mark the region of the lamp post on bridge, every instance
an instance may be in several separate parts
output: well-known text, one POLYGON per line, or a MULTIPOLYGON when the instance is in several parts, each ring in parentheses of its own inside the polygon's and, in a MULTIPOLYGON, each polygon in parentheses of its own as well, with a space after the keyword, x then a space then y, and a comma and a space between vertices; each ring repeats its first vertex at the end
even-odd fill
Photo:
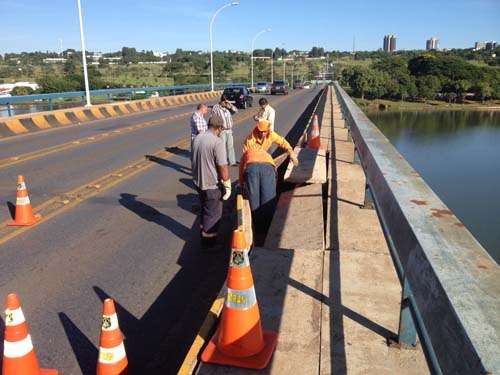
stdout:
POLYGON ((216 10, 212 17, 209 25, 210 47, 210 56, 211 78, 211 90, 213 93, 214 89, 214 78, 213 59, 213 31, 212 33, 213 25, 214 21, 217 15, 224 9, 228 7, 233 6, 239 5, 239 1, 235 1, 235 2, 228 3, 216 10))
POLYGON ((254 75, 253 62, 254 58, 253 54, 254 50, 254 45, 255 41, 258 37, 264 33, 273 31, 270 29, 272 28, 267 28, 260 31, 253 37, 251 45, 251 89, 253 89, 254 85, 254 75))
POLYGON ((89 86, 88 73, 87 68, 86 57, 85 44, 83 28, 83 21, 81 7, 81 1, 77 0, 78 11, 79 15, 80 35, 81 42, 82 56, 82 61, 84 73, 84 78, 86 97, 86 107, 90 107, 91 106, 89 86))

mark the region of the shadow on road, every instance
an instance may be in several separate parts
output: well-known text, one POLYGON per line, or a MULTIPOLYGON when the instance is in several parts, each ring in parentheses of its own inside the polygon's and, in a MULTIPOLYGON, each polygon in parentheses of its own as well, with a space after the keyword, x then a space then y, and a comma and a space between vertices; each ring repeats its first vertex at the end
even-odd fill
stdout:
POLYGON ((122 193, 119 202, 122 206, 133 212, 145 220, 158 224, 171 232, 184 241, 189 241, 191 233, 190 229, 169 216, 164 214, 153 207, 138 200, 135 194, 122 193))
POLYGON ((191 169, 187 167, 181 165, 170 160, 157 157, 158 156, 150 155, 145 155, 145 158, 160 165, 171 168, 181 173, 191 176, 191 169))
POLYGON ((180 148, 176 146, 172 146, 174 147, 165 147, 165 151, 172 153, 176 155, 185 157, 186 158, 190 159, 191 155, 190 151, 185 149, 180 148))
POLYGON ((61 312, 58 315, 67 337, 69 341, 83 375, 88 375, 95 374, 98 355, 98 349, 72 321, 65 313, 61 312))

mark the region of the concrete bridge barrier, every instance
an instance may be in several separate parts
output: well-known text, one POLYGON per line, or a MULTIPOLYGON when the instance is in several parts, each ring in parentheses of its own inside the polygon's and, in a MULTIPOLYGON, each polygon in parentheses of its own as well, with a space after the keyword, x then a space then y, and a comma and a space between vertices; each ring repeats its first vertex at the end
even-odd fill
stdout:
POLYGON ((50 111, 0 118, 0 138, 40 131, 70 125, 82 124, 87 122, 131 114, 139 112, 160 109, 165 107, 193 103, 216 98, 221 95, 221 91, 215 91, 199 94, 186 94, 173 96, 131 101, 127 102, 95 105, 90 108, 80 107, 50 111))
MULTIPOLYGON (((462 223, 391 144, 339 85, 335 83, 335 91, 340 107, 333 119, 343 118, 355 145, 362 169, 366 175, 366 182, 379 218, 402 288, 400 319, 397 342, 402 345, 414 345, 419 337, 432 372, 448 374, 483 374, 500 372, 500 268, 462 223)), ((340 204, 338 210, 346 210, 340 204)))

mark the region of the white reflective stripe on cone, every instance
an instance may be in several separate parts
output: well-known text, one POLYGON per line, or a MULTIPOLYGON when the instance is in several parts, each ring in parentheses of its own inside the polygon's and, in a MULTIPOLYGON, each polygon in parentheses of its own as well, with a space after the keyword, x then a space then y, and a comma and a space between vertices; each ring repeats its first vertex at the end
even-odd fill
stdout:
POLYGON ((24 356, 30 353, 33 349, 33 347, 30 335, 28 334, 25 338, 19 341, 11 342, 4 340, 4 357, 11 358, 19 358, 24 356))
POLYGON ((107 331, 111 331, 119 328, 118 319, 116 313, 112 315, 103 315, 102 322, 102 330, 107 331))
POLYGON ((25 322, 25 318, 22 310, 20 306, 19 308, 13 310, 7 309, 5 311, 5 325, 8 326, 15 326, 25 322))
POLYGON ((245 290, 238 290, 227 288, 226 304, 225 302, 226 307, 240 309, 247 309, 255 305, 257 301, 254 286, 245 290))
POLYGON ((16 205, 26 205, 30 204, 30 200, 28 196, 24 197, 17 197, 16 200, 16 205))
POLYGON ((24 182, 17 184, 17 189, 18 191, 22 190, 26 190, 26 187, 25 182, 24 182))
POLYGON ((99 350, 99 362, 105 364, 113 364, 118 362, 127 356, 126 355, 126 354, 123 342, 117 346, 113 348, 106 348, 100 347, 99 350))

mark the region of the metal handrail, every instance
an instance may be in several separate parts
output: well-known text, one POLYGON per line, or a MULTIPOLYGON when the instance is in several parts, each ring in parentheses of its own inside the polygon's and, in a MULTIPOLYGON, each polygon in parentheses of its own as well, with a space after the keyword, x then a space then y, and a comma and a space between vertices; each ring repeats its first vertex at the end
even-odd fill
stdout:
POLYGON ((399 332, 399 341, 403 344, 414 344, 414 331, 418 331, 424 351, 434 373, 474 374, 500 373, 500 267, 452 212, 440 199, 339 85, 336 81, 334 86, 363 168, 367 178, 367 182, 403 288, 399 332))

